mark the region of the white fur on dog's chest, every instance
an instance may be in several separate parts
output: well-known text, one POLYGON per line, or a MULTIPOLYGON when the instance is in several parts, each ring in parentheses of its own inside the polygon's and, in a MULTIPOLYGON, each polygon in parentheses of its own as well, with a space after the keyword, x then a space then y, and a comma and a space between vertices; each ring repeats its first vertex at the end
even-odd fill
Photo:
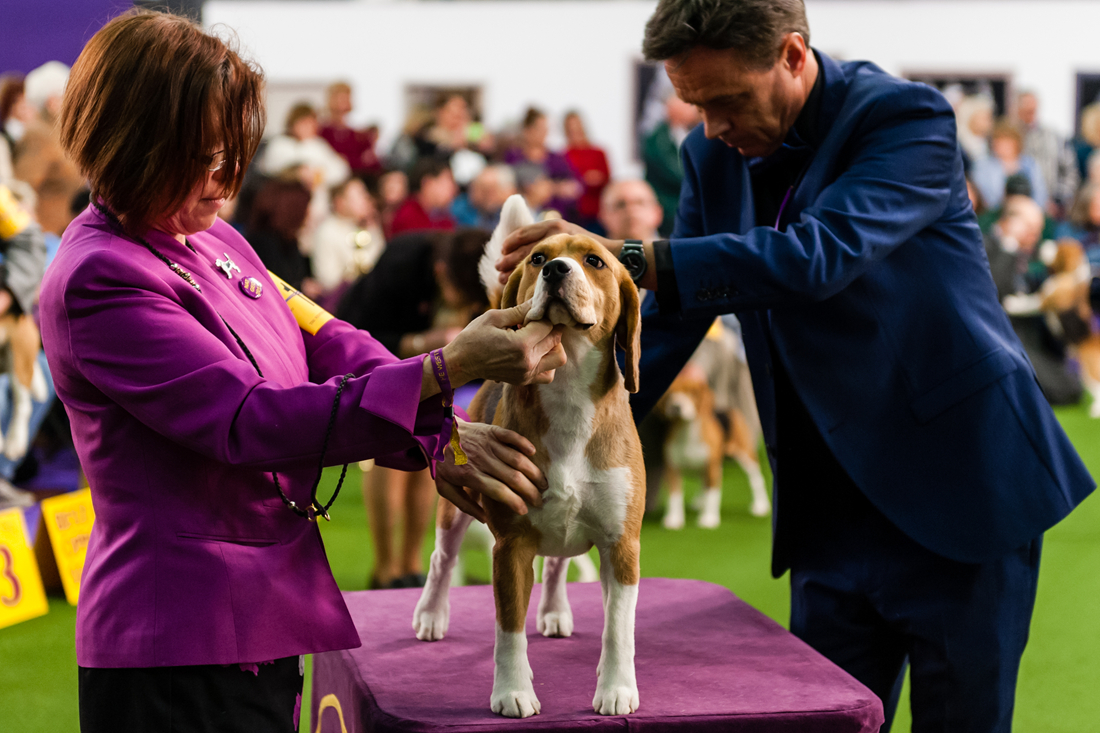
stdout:
POLYGON ((540 401, 550 420, 550 428, 541 439, 548 458, 547 478, 550 487, 543 494, 544 507, 529 510, 527 517, 541 534, 539 554, 554 556, 575 556, 587 551, 593 544, 605 547, 616 542, 623 532, 631 490, 631 472, 627 466, 599 469, 592 466, 585 453, 594 432, 595 406, 592 401, 590 388, 600 364, 601 354, 589 351, 581 354, 570 354, 570 364, 561 370, 552 384, 539 386, 540 401))
POLYGON ((704 440, 699 420, 694 420, 685 423, 683 422, 673 427, 665 447, 665 461, 674 468, 680 470, 702 470, 711 458, 710 446, 704 440))

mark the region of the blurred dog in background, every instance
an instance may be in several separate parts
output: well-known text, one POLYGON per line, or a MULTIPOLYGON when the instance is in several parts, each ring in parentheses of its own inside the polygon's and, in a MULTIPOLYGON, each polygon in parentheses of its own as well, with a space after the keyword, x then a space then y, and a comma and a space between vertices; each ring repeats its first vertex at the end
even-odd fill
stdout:
POLYGON ((714 528, 720 525, 722 459, 727 456, 735 459, 747 475, 752 495, 750 513, 761 518, 771 512, 771 503, 757 454, 761 431, 748 367, 736 330, 719 319, 714 324, 686 367, 654 410, 667 424, 662 454, 665 466, 664 476, 669 488, 669 498, 662 524, 671 530, 684 527, 683 471, 701 471, 704 479, 703 489, 696 497, 692 507, 699 512, 698 525, 705 528, 714 528))

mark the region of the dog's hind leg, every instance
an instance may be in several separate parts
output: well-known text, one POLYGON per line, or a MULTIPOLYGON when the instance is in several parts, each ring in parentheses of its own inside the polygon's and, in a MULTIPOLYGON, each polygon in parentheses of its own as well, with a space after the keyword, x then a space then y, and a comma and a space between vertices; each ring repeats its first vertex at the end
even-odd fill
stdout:
POLYGON ((666 464, 666 480, 668 484, 668 499, 665 514, 662 521, 663 526, 667 529, 674 530, 682 529, 685 522, 685 516, 682 475, 678 469, 666 464))
POLYGON ((494 678, 490 704, 493 712, 512 718, 524 718, 540 713, 541 706, 533 688, 533 673, 528 660, 525 627, 526 616, 534 580, 533 560, 537 549, 537 539, 532 533, 499 537, 494 550, 493 573, 493 588, 496 605, 496 637, 494 651, 494 678))
POLYGON ((771 511, 771 502, 756 452, 759 440, 758 432, 752 428, 743 414, 734 409, 731 413, 731 435, 730 444, 732 449, 729 454, 735 459, 747 475, 752 495, 752 502, 749 510, 751 515, 757 517, 767 516, 771 511))
POLYGON ((414 611, 412 625, 418 639, 429 641, 440 640, 445 636, 449 622, 449 591, 451 576, 468 526, 474 519, 461 511, 448 501, 441 499, 439 503, 435 548, 431 556, 427 581, 414 611))
POLYGON ((635 712, 640 705, 634 663, 635 642, 634 637, 635 617, 640 573, 639 554, 640 544, 637 536, 621 538, 613 547, 600 549, 600 572, 603 591, 603 602, 605 615, 601 656, 597 671, 597 688, 593 701, 594 711, 602 715, 621 715, 635 712))
POLYGON ((720 453, 709 461, 705 473, 706 487, 703 493, 703 507, 698 519, 698 526, 710 529, 717 528, 720 523, 720 516, 722 481, 722 457, 720 453))
POLYGON ((570 637, 574 627, 573 616, 566 592, 566 580, 570 557, 545 557, 543 565, 543 592, 538 606, 537 619, 537 630, 545 637, 570 637))
POLYGON ((736 456, 737 461, 747 475, 752 495, 752 502, 750 506, 750 514, 755 517, 764 517, 771 513, 771 504, 767 489, 765 480, 758 461, 750 457, 736 456))

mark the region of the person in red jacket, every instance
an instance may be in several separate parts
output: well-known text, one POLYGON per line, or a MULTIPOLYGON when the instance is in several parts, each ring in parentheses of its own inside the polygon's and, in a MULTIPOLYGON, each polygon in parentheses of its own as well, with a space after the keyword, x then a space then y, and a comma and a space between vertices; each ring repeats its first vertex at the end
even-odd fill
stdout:
POLYGON ((392 237, 404 232, 430 229, 452 231, 456 224, 450 213, 450 206, 457 194, 457 188, 447 160, 443 158, 427 158, 417 162, 409 177, 409 195, 396 211, 387 236, 392 237))
POLYGON ((577 202, 578 221, 592 225, 598 222, 601 195, 610 178, 609 164, 605 152, 590 142, 581 115, 576 111, 570 111, 564 116, 563 125, 568 146, 564 155, 583 185, 583 192, 577 202))

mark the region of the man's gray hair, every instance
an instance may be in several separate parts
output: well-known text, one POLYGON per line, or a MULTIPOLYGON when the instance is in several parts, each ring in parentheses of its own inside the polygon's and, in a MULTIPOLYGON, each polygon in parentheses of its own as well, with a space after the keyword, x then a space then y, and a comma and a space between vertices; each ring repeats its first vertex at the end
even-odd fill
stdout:
POLYGON ((743 55, 748 63, 760 67, 772 66, 778 57, 783 37, 792 32, 800 33, 808 46, 811 40, 803 0, 661 0, 647 24, 642 48, 646 60, 661 61, 676 58, 698 46, 714 49, 735 49, 743 55))

